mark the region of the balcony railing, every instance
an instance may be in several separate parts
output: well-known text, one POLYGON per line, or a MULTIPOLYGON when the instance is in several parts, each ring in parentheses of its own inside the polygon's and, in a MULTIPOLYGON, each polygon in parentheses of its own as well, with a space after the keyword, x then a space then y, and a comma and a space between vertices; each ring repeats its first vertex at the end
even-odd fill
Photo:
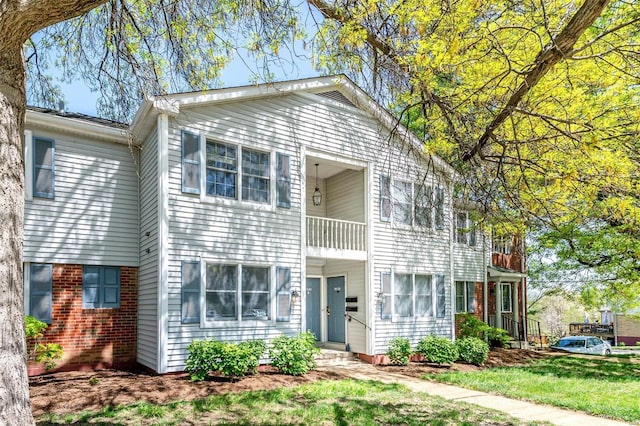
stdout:
POLYGON ((614 329, 613 325, 596 323, 569 323, 569 335, 583 335, 606 336, 614 336, 614 329))
POLYGON ((362 223, 342 220, 308 216, 307 219, 307 246, 341 250, 366 251, 366 224, 362 223))

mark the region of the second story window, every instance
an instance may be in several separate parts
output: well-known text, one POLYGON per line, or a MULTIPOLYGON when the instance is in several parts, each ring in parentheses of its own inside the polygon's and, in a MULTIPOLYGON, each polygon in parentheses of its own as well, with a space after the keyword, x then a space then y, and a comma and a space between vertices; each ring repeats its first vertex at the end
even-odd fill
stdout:
POLYGON ((206 194, 211 195, 229 198, 236 198, 236 189, 238 172, 237 161, 237 147, 233 145, 217 142, 207 141, 206 146, 206 194))
POLYGON ((242 199, 262 203, 270 203, 270 154, 245 148, 242 152, 242 199))
POLYGON ((440 187, 433 188, 427 185, 392 179, 387 176, 381 175, 380 182, 379 206, 380 210, 380 220, 384 222, 393 222, 397 224, 414 225, 423 228, 432 229, 435 223, 436 229, 444 229, 444 189, 440 187))
POLYGON ((512 240, 511 236, 507 235, 493 235, 493 252, 501 254, 511 254, 512 250, 512 240))
POLYGON ((454 221, 455 231, 454 233, 455 237, 455 241, 460 244, 468 245, 472 247, 476 247, 476 240, 477 240, 475 228, 475 224, 469 212, 463 211, 458 211, 455 215, 455 223, 454 221))
POLYGON ((182 132, 182 193, 200 194, 202 189, 204 196, 223 198, 254 203, 271 205, 274 199, 277 207, 290 208, 292 184, 291 167, 291 157, 285 153, 264 151, 230 143, 206 139, 201 135, 186 130, 182 132), (204 178, 200 181, 201 171, 204 178), (200 152, 202 145, 204 152, 200 152))

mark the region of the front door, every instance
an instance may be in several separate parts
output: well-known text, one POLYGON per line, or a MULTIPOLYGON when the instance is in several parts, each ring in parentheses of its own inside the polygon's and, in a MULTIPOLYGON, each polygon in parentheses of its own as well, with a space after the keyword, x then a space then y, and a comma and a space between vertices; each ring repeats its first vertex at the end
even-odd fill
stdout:
POLYGON ((339 277, 332 277, 327 279, 327 325, 328 341, 335 342, 345 342, 345 279, 344 275, 339 277))
POLYGON ((317 341, 321 340, 321 282, 321 278, 306 278, 306 326, 307 330, 312 332, 315 336, 317 341))

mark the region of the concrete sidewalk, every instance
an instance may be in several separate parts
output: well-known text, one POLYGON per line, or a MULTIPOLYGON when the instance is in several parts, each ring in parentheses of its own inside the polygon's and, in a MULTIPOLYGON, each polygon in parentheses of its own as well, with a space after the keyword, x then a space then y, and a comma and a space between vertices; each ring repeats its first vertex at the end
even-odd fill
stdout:
POLYGON ((546 421, 556 425, 567 426, 621 426, 630 424, 620 421, 611 420, 561 408, 527 402, 445 384, 428 381, 392 373, 387 373, 363 362, 351 360, 343 360, 333 363, 323 363, 319 365, 318 370, 331 371, 337 370, 354 379, 363 380, 373 380, 385 383, 395 383, 402 384, 414 391, 442 397, 448 400, 461 401, 504 412, 515 418, 525 421, 546 421))

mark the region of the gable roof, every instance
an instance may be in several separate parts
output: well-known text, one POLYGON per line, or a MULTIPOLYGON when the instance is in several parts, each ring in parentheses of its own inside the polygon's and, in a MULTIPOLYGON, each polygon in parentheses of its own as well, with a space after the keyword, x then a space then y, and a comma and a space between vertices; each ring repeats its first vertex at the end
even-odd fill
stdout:
POLYGON ((432 161, 436 168, 448 176, 456 176, 457 174, 451 165, 436 155, 426 153, 420 140, 405 127, 398 122, 397 118, 379 104, 345 75, 333 75, 335 76, 318 77, 280 82, 216 89, 204 91, 179 93, 153 97, 146 99, 139 109, 131 125, 130 130, 134 138, 139 140, 145 138, 155 125, 155 119, 158 114, 165 113, 171 116, 177 116, 182 108, 192 108, 226 102, 287 95, 294 93, 304 93, 315 94, 334 102, 340 103, 349 108, 357 108, 370 114, 382 124, 386 130, 400 138, 403 142, 408 144, 426 159, 432 161))

